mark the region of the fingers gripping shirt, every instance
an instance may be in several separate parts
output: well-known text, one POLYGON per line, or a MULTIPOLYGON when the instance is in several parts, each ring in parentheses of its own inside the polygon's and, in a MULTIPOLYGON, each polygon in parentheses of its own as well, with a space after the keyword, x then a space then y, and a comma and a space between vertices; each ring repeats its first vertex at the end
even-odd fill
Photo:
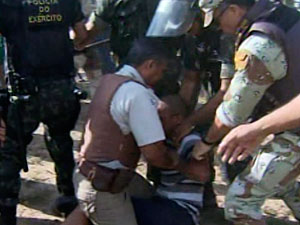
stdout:
POLYGON ((222 103, 217 110, 217 116, 221 121, 224 124, 230 127, 233 127, 246 121, 251 114, 254 108, 260 100, 268 88, 276 81, 286 76, 287 70, 287 63, 285 55, 281 47, 264 34, 260 33, 254 33, 243 42, 236 53, 235 58, 235 74, 228 91, 227 92, 222 103))

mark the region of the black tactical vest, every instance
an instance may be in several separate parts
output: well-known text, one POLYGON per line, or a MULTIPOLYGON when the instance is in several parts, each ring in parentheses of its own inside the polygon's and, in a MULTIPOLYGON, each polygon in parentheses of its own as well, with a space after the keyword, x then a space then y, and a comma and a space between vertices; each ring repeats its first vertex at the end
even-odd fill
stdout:
POLYGON ((64 0, 12 0, 12 2, 6 0, 2 0, 5 8, 4 13, 4 19, 5 27, 3 32, 9 47, 8 55, 15 70, 22 76, 50 76, 54 74, 68 75, 73 72, 73 47, 72 43, 69 39, 69 25, 67 19, 68 15, 66 9, 68 1, 64 0))

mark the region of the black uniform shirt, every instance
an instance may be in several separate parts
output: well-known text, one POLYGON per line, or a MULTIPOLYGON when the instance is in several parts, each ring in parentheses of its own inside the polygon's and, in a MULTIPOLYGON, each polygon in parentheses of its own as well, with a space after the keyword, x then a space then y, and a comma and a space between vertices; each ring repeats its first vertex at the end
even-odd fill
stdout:
POLYGON ((31 75, 34 76, 47 76, 55 73, 65 75, 69 74, 74 71, 73 58, 73 46, 69 36, 69 28, 84 18, 81 10, 81 6, 78 0, 27 0, 25 3, 21 0, 0 0, 0 31, 6 38, 9 48, 9 54, 11 58, 14 69, 23 76, 31 75))

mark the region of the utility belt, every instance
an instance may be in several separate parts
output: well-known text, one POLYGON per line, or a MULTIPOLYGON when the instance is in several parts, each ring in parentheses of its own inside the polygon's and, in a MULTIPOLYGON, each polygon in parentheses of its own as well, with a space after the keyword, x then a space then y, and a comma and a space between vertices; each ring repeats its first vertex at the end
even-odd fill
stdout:
POLYGON ((96 190, 101 192, 118 193, 122 192, 129 184, 131 181, 135 173, 134 170, 120 169, 113 169, 99 165, 96 164, 85 160, 81 160, 79 164, 79 169, 81 173, 82 174, 90 181, 92 185, 96 190))
POLYGON ((74 79, 75 76, 74 73, 65 74, 61 73, 57 73, 49 74, 45 75, 41 73, 35 73, 37 74, 32 74, 28 76, 24 76, 24 79, 27 79, 36 85, 44 85, 53 82, 57 81, 74 79))
POLYGON ((67 81, 74 82, 74 91, 73 89, 74 94, 79 98, 77 99, 86 99, 87 97, 87 93, 79 89, 75 84, 74 76, 73 72, 68 74, 54 74, 50 76, 32 76, 34 75, 26 76, 22 76, 18 74, 8 75, 13 77, 9 77, 10 85, 8 86, 10 86, 12 90, 10 94, 13 95, 15 94, 22 95, 32 96, 38 94, 40 86, 41 87, 46 87, 51 83, 55 82, 56 81, 61 81, 65 80, 67 81))

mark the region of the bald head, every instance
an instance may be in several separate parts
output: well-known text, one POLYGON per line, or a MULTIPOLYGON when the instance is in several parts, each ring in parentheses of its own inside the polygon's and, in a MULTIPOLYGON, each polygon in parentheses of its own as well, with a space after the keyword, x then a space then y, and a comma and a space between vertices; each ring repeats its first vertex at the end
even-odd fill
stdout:
POLYGON ((158 108, 159 114, 165 131, 167 136, 170 137, 176 128, 176 127, 180 125, 183 120, 187 115, 187 109, 184 102, 183 101, 178 95, 170 95, 162 98, 158 108))

